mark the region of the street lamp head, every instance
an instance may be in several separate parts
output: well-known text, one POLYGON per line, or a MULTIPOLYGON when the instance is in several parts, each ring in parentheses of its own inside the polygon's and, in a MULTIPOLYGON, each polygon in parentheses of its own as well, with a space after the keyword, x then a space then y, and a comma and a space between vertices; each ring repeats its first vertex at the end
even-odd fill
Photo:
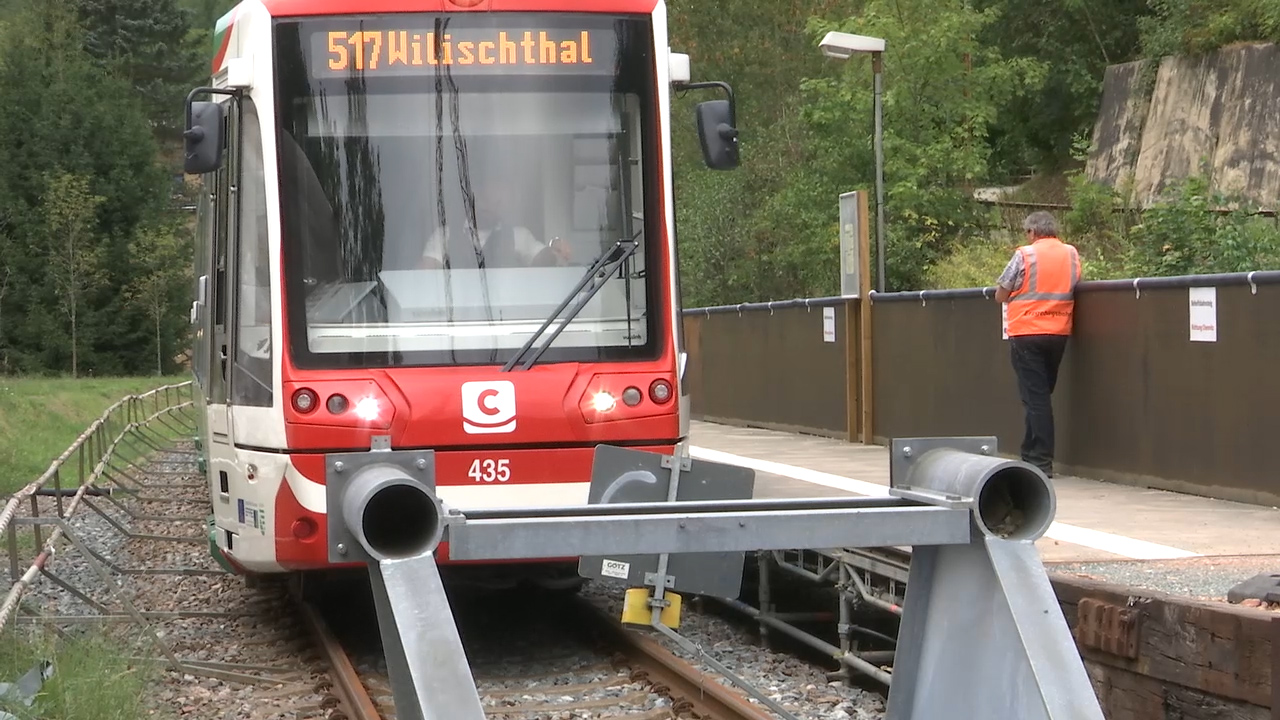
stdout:
POLYGON ((879 53, 885 50, 885 39, 839 32, 832 31, 827 33, 818 46, 826 56, 839 59, 847 59, 856 53, 879 53))

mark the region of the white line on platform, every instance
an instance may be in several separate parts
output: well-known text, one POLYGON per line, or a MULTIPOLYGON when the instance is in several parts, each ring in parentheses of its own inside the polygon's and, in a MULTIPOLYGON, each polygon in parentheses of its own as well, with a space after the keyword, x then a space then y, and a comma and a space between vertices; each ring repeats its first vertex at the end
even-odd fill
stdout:
MULTIPOLYGON (((690 446, 690 453, 693 457, 710 461, 731 464, 866 496, 885 497, 889 495, 887 486, 791 465, 753 458, 697 446, 690 446)), ((1148 560, 1199 557, 1197 553, 1124 536, 1062 523, 1054 521, 1046 533, 1049 538, 1130 558, 1148 560)))

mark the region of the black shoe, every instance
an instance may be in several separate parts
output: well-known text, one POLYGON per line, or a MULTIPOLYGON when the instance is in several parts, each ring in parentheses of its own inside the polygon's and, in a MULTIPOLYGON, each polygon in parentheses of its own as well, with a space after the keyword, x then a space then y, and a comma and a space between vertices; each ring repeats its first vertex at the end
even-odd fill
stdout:
POLYGON ((1021 457, 1022 461, 1034 466, 1041 470, 1048 478, 1052 478, 1053 476, 1052 464, 1047 465, 1040 461, 1033 460, 1026 457, 1021 457))

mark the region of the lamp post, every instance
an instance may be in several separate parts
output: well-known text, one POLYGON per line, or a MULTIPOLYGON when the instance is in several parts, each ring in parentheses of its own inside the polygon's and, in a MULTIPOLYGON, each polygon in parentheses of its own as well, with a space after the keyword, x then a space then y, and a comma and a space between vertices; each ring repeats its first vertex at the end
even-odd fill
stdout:
POLYGON ((819 45, 824 55, 845 61, 857 53, 871 53, 874 81, 874 145, 875 167, 877 271, 876 286, 877 292, 885 292, 885 232, 884 209, 882 88, 882 57, 886 44, 884 39, 832 31, 827 33, 819 45))

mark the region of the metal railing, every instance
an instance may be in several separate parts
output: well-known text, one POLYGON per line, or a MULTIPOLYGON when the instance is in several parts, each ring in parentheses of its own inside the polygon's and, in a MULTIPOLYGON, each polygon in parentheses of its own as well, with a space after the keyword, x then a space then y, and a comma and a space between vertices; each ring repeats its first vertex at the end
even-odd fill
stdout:
MULTIPOLYGON (((126 397, 109 408, 40 477, 10 498, 0 516, 0 539, 7 537, 11 584, 0 605, 0 633, 9 625, 36 625, 66 638, 68 626, 98 625, 128 663, 161 664, 179 675, 197 675, 234 683, 279 687, 298 682, 296 669, 202 658, 188 646, 180 629, 193 621, 237 622, 270 614, 259 602, 224 608, 190 600, 230 575, 208 554, 188 551, 209 542, 210 502, 207 483, 201 472, 196 437, 194 383, 185 382, 126 397), (171 586, 159 578, 175 578, 176 603, 163 591, 171 586), (18 558, 34 556, 24 572, 18 558)), ((271 607, 283 585, 267 592, 271 607)))
MULTIPOLYGON (((1144 277, 1102 280, 1084 280, 1075 287, 1077 293, 1123 290, 1140 290, 1164 288, 1215 287, 1248 286, 1255 291, 1260 286, 1280 284, 1280 269, 1242 272, 1144 277)), ((834 307, 859 298, 855 295, 851 295, 748 302, 704 307, 682 308, 682 316, 708 316, 718 314, 769 311, 800 307, 811 308, 834 307)), ((995 285, 981 287, 894 291, 884 292, 871 291, 868 296, 872 303, 962 299, 971 298, 994 299, 995 285)))
POLYGON ((145 393, 126 396, 109 407, 35 480, 11 495, 0 514, 0 537, 6 536, 11 584, 0 605, 0 633, 4 630, 25 596, 39 578, 45 577, 90 605, 99 605, 54 573, 50 565, 60 541, 68 541, 82 554, 89 555, 96 570, 111 563, 75 536, 69 523, 82 506, 90 507, 118 530, 128 534, 118 521, 88 499, 100 497, 129 513, 115 495, 137 495, 137 485, 129 483, 130 470, 150 454, 170 448, 176 440, 190 439, 196 428, 184 412, 193 406, 191 381, 159 387, 145 393), (29 528, 34 558, 21 573, 22 545, 18 529, 29 528), (41 498, 52 498, 52 502, 42 507, 41 498), (42 529, 53 526, 46 540, 42 529), (110 479, 107 488, 99 485, 103 479, 110 479))

